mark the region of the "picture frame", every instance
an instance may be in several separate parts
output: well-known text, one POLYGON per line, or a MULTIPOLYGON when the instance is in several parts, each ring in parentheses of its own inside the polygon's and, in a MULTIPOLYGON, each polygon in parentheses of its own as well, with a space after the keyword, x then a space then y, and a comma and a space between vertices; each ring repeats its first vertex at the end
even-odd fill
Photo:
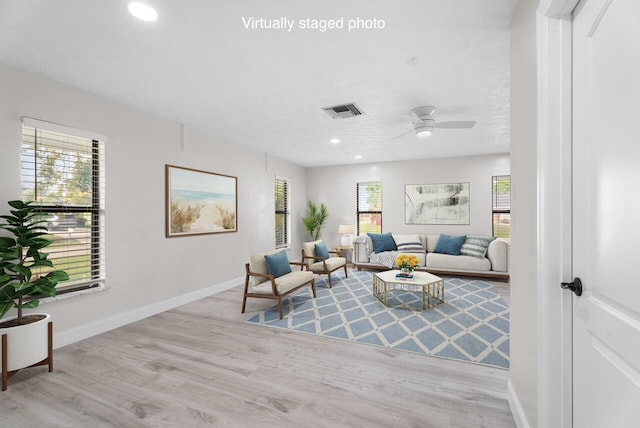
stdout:
POLYGON ((444 224, 451 225, 470 225, 470 186, 468 181, 458 183, 427 184, 415 185, 405 185, 405 224, 428 225, 444 224))
POLYGON ((237 232, 237 177, 167 164, 165 168, 165 201, 166 219, 165 234, 167 238, 209 234, 237 232))

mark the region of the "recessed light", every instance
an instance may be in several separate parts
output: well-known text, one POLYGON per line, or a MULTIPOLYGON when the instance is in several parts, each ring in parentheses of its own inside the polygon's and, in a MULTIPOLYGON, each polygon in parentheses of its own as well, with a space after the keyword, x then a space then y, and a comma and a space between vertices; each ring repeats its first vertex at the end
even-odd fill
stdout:
POLYGON ((356 154, 355 159, 360 160, 358 159, 362 159, 362 156, 361 155, 357 155, 356 154))
POLYGON ((340 139, 336 138, 332 138, 330 141, 330 143, 335 144, 336 144, 340 143, 340 139))
POLYGON ((128 4, 128 9, 131 14, 137 18, 146 22, 152 22, 157 20, 158 16, 156 11, 150 6, 146 4, 138 2, 132 2, 128 4))

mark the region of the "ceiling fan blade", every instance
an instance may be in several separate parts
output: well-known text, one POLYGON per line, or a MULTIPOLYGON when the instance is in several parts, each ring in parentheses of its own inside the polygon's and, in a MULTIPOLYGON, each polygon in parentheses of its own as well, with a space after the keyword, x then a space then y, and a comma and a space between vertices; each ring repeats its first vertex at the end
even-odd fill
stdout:
POLYGON ((398 135, 392 138, 392 140, 395 140, 400 138, 411 133, 413 133, 416 131, 413 129, 411 129, 398 135))
POLYGON ((475 125, 476 121, 448 121, 446 122, 436 122, 435 125, 436 128, 453 129, 460 129, 471 128, 475 125))

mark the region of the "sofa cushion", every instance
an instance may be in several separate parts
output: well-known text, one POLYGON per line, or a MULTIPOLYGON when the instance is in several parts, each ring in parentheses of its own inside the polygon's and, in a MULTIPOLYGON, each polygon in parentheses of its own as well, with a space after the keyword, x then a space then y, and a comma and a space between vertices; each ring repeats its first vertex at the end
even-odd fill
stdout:
POLYGON ((426 251, 430 253, 435 251, 436 246, 439 239, 440 235, 426 235, 426 243, 425 245, 426 251))
POLYGON ((419 235, 399 235, 393 234, 392 236, 395 242, 398 251, 405 253, 420 253, 425 251, 423 246, 419 235))
POLYGON ((308 266, 315 262, 314 258, 315 256, 315 245, 324 241, 320 240, 315 240, 317 241, 305 242, 302 245, 302 250, 304 257, 304 263, 308 266))
POLYGON ((441 234, 435 249, 434 252, 437 253, 455 255, 460 255, 460 250, 466 238, 466 235, 457 236, 453 236, 441 234))
MULTIPOLYGON (((267 262, 265 258, 266 255, 273 255, 283 250, 271 250, 266 252, 256 253, 252 253, 249 260, 250 266, 251 271, 257 273, 265 274, 269 274, 269 270, 267 262)), ((250 285, 255 286, 267 280, 260 277, 252 276, 250 280, 250 285)))
POLYGON ((460 250, 460 254, 480 258, 484 258, 487 252, 488 245, 496 238, 494 237, 467 236, 465 241, 460 250))
POLYGON ((371 238, 373 245, 373 251, 376 253, 387 251, 394 251, 397 249, 396 244, 391 233, 387 231, 387 233, 378 234, 370 233, 366 234, 371 238))
MULTIPOLYGON (((312 280, 314 275, 311 271, 293 271, 275 279, 278 294, 282 294, 304 283, 312 280)), ((270 280, 251 287, 254 293, 265 294, 272 294, 272 285, 270 280)))
POLYGON ((325 260, 314 263, 309 266, 309 269, 314 272, 324 272, 326 264, 328 271, 332 271, 346 264, 346 258, 342 257, 332 257, 325 260))
POLYGON ((321 240, 315 240, 317 241, 305 242, 302 245, 302 249, 305 257, 315 257, 315 246, 320 243, 324 241, 321 240))
POLYGON ((323 242, 319 242, 321 243, 315 244, 315 253, 317 257, 320 257, 324 259, 328 259, 330 256, 327 248, 325 243, 323 242))
POLYGON ((491 271, 492 265, 490 261, 486 258, 477 258, 477 257, 458 255, 460 256, 454 256, 446 254, 434 253, 428 253, 426 257, 426 266, 428 270, 429 268, 436 269, 455 270, 478 271, 491 271))
POLYGON ((280 277, 292 271, 291 268, 288 257, 285 251, 281 251, 273 255, 266 255, 264 256, 268 266, 269 273, 276 277, 280 277))

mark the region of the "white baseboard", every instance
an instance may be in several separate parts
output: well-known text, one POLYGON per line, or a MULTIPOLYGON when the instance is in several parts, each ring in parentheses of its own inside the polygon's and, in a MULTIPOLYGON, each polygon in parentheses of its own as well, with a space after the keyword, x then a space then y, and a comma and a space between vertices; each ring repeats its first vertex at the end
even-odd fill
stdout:
POLYGON ((507 386, 507 400, 515 420, 517 428, 530 428, 529 424, 524 413, 522 406, 514 389, 510 379, 507 386))
POLYGON ((236 286, 244 281, 244 277, 239 277, 234 279, 179 296, 130 311, 99 320, 89 324, 70 329, 54 335, 54 348, 59 348, 131 323, 174 308, 221 292, 236 286))

